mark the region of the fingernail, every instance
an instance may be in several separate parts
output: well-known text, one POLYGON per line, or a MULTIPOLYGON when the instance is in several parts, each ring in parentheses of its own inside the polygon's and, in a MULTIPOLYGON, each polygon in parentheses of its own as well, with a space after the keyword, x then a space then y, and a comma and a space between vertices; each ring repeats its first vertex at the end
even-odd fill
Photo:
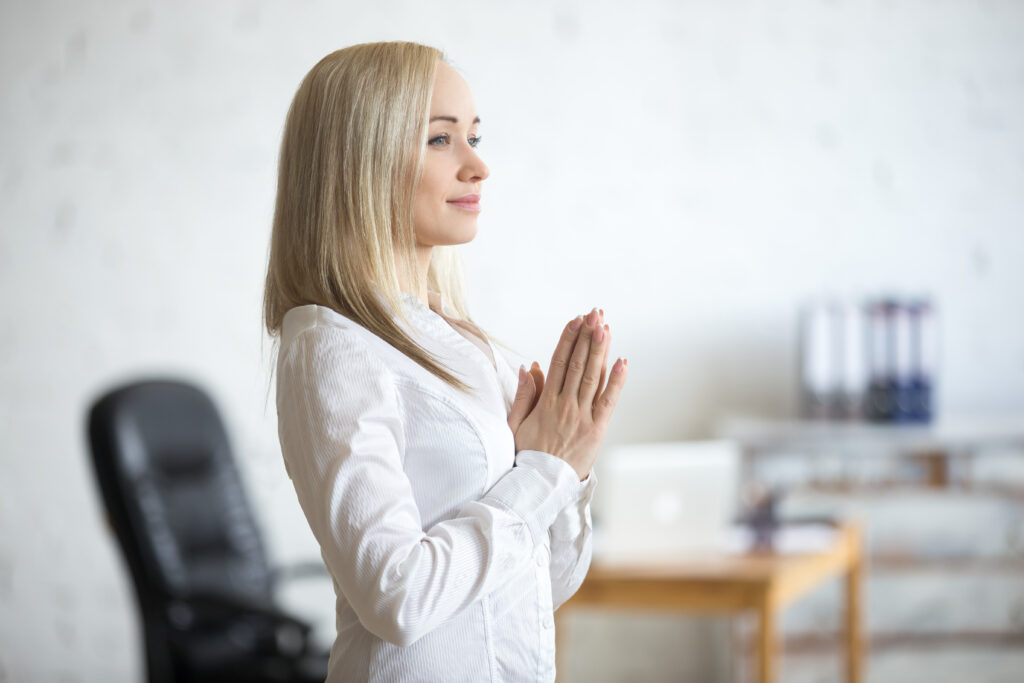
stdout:
POLYGON ((596 308, 590 312, 587 317, 587 322, 592 325, 597 322, 598 316, 596 308))
POLYGON ((600 343, 604 340, 605 331, 602 327, 598 327, 594 333, 594 339, 595 343, 600 343))
POLYGON ((526 371, 523 365, 521 363, 519 370, 519 386, 521 387, 525 384, 526 380, 526 371))
POLYGON ((577 316, 574 320, 569 323, 569 329, 574 332, 578 330, 581 325, 583 320, 582 316, 577 316))
POLYGON ((531 365, 531 369, 534 368, 535 368, 539 369, 540 367, 539 363, 537 361, 533 361, 531 365))
POLYGON ((619 373, 623 371, 623 365, 624 367, 623 359, 618 358, 613 366, 613 372, 619 373))

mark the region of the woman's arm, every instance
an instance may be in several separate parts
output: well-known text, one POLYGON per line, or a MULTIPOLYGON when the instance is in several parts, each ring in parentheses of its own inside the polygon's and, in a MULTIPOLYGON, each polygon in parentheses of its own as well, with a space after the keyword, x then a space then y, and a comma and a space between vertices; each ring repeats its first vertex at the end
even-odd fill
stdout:
MULTIPOLYGON (((591 470, 585 479, 579 496, 558 513, 549 531, 550 551, 550 573, 553 605, 555 610, 576 592, 588 571, 592 554, 592 525, 590 506, 596 482, 596 474, 591 470)), ((598 365, 588 363, 588 370, 599 373, 590 381, 596 380, 591 398, 590 410, 596 414, 610 406, 599 403, 609 397, 606 384, 606 370, 611 335, 609 326, 604 323, 603 311, 595 311, 586 320, 595 333, 591 345, 590 361, 594 360, 593 351, 598 351, 601 359, 598 365), (599 341, 595 334, 599 327, 603 333, 599 341)), ((516 434, 525 419, 536 407, 541 394, 545 388, 545 377, 538 364, 534 362, 529 371, 520 368, 519 380, 508 418, 510 428, 516 434)), ((622 385, 623 374, 618 374, 611 395, 612 403, 622 385)), ((622 372, 621 361, 615 365, 622 372)), ((577 352, 573 343, 573 356, 577 352)))
POLYGON ((535 547, 548 542, 548 530, 560 510, 578 496, 581 485, 574 469, 568 463, 545 453, 520 451, 516 466, 478 500, 466 504, 457 515, 424 531, 412 488, 402 466, 405 448, 400 408, 392 374, 383 362, 350 332, 334 327, 315 327, 302 333, 283 351, 278 374, 279 434, 284 456, 300 502, 330 570, 364 627, 382 639, 403 646, 410 644, 526 568, 535 547))
MULTIPOLYGON (((582 482, 578 497, 570 501, 558 514, 549 530, 550 561, 549 566, 553 605, 555 610, 577 591, 589 568, 592 552, 592 533, 593 529, 590 506, 596 484, 596 475, 592 470, 586 480, 582 482)), ((501 354, 497 354, 502 360, 499 373, 511 408, 509 416, 510 427, 514 432, 525 417, 535 407, 538 387, 543 387, 544 375, 535 361, 527 374, 522 375, 523 382, 516 388, 514 379, 515 372, 501 354)))

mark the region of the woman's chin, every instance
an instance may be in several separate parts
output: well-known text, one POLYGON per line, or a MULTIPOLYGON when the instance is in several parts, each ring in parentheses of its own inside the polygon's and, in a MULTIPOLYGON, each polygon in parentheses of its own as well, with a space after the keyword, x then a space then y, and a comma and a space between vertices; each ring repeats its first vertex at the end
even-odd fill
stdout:
POLYGON ((476 237, 478 229, 475 215, 471 220, 452 221, 442 226, 435 226, 428 230, 416 230, 417 242, 422 245, 439 246, 451 246, 468 243, 476 237))
POLYGON ((450 236, 450 240, 446 244, 451 246, 469 243, 477 236, 477 228, 474 221, 472 229, 466 229, 455 232, 450 236))

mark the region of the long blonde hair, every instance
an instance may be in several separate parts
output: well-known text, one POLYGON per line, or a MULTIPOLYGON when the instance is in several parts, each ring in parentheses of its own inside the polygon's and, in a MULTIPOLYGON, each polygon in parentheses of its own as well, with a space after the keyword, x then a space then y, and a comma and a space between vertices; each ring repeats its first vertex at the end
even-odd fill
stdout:
MULTIPOLYGON (((264 297, 264 323, 271 337, 279 336, 285 313, 293 307, 308 304, 323 305, 361 324, 445 382, 464 391, 469 387, 405 333, 394 317, 407 324, 399 282, 416 283, 413 200, 422 165, 435 72, 444 55, 435 48, 408 42, 384 42, 355 45, 326 55, 304 77, 288 111, 280 152, 278 185, 264 297)), ((457 247, 433 247, 427 287, 442 294, 450 312, 469 323, 457 247)))

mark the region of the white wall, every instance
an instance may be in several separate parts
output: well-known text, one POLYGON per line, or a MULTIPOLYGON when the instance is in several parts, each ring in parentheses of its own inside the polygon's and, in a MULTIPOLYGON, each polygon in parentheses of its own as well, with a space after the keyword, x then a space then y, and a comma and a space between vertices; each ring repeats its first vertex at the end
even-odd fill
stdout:
POLYGON ((180 373, 203 382, 220 402, 277 558, 304 557, 312 545, 280 462, 260 319, 261 288, 275 185, 275 161, 284 114, 301 77, 324 54, 343 45, 381 39, 413 39, 443 48, 475 89, 489 166, 480 236, 465 250, 474 316, 499 337, 545 364, 562 323, 597 304, 607 310, 616 354, 630 357, 631 377, 609 440, 657 440, 702 435, 723 412, 793 413, 794 309, 813 293, 929 292, 940 305, 943 337, 941 409, 947 413, 1024 411, 1024 4, 1007 1, 582 2, 233 2, 3 1, 0 6, 0 680, 125 681, 139 679, 141 663, 131 591, 102 519, 86 456, 82 421, 90 400, 110 383, 141 374, 180 373))

